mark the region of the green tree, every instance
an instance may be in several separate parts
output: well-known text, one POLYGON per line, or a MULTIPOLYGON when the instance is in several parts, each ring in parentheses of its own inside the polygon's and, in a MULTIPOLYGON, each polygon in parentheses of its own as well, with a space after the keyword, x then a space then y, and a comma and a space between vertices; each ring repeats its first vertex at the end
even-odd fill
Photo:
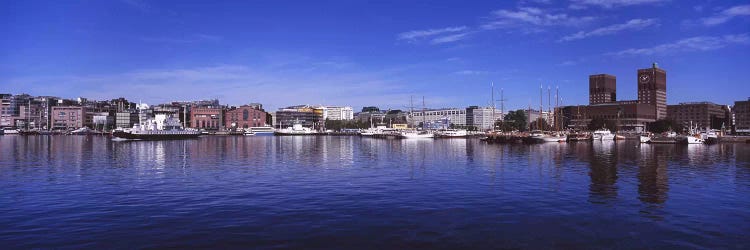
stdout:
POLYGON ((651 132, 656 133, 660 133, 669 131, 673 131, 680 132, 684 130, 684 127, 673 120, 669 119, 661 119, 654 122, 648 124, 648 130, 651 132))
POLYGON ((499 128, 504 131, 511 131, 513 130, 526 131, 527 127, 527 118, 525 110, 517 110, 515 111, 510 111, 505 116, 501 124, 498 125, 502 126, 499 128))

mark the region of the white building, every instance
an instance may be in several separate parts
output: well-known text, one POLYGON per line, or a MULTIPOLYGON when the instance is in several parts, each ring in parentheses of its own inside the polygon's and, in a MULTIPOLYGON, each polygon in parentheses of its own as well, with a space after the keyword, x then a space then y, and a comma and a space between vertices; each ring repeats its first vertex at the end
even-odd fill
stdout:
POLYGON ((324 114, 324 119, 331 120, 350 120, 354 119, 354 115, 353 108, 349 106, 325 106, 324 108, 323 106, 324 114))
POLYGON ((493 115, 493 107, 482 107, 472 106, 467 108, 467 123, 466 121, 467 126, 471 126, 475 127, 479 130, 489 130, 493 128, 495 121, 503 119, 503 115, 500 109, 495 109, 495 114, 493 115))
POLYGON ((450 108, 445 109, 437 109, 425 110, 424 112, 420 110, 411 112, 407 117, 407 121, 410 126, 417 126, 421 123, 439 123, 447 119, 450 123, 457 127, 464 127, 468 124, 466 122, 467 120, 466 109, 450 108))

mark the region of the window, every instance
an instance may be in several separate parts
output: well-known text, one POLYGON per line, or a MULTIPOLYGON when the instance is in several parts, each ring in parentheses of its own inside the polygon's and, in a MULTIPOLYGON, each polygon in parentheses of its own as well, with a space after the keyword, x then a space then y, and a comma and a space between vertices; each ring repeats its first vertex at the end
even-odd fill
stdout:
POLYGON ((249 116, 249 112, 246 108, 244 111, 243 109, 243 120, 246 121, 248 120, 249 116))

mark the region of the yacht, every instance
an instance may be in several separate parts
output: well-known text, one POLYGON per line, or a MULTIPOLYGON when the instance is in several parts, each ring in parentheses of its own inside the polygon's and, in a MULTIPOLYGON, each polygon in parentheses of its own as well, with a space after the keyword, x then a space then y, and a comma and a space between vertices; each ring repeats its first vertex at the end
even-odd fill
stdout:
POLYGON ((600 129, 593 132, 593 139, 601 141, 614 140, 615 136, 616 135, 612 134, 610 130, 606 129, 600 129))
POLYGON ((434 138, 434 134, 432 132, 422 131, 412 130, 408 130, 410 131, 402 131, 399 135, 400 138, 405 139, 429 139, 434 138))
POLYGON ((276 135, 315 135, 316 133, 315 131, 310 128, 304 127, 300 123, 296 123, 291 127, 290 127, 283 129, 276 130, 274 133, 276 135))
POLYGON ((565 142, 567 141, 567 137, 563 135, 555 133, 551 134, 544 133, 543 131, 537 130, 533 130, 524 140, 528 143, 550 142, 565 142))
POLYGON ((199 137, 201 135, 201 131, 194 129, 183 129, 179 120, 171 115, 163 114, 156 114, 153 119, 149 119, 139 124, 135 124, 132 128, 123 129, 119 128, 112 132, 112 136, 118 139, 125 140, 162 140, 185 139, 191 139, 199 137))

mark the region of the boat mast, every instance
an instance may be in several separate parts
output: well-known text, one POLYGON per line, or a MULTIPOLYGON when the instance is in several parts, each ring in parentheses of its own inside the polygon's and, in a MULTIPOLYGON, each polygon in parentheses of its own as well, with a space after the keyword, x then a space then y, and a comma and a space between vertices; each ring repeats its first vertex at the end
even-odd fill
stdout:
POLYGON ((425 102, 424 95, 422 98, 423 104, 422 115, 423 121, 422 126, 422 130, 425 130, 426 121, 426 117, 425 102))
POLYGON ((494 82, 491 82, 491 95, 492 113, 491 118, 493 130, 494 130, 495 116, 495 112, 496 108, 494 96, 494 82))
POLYGON ((543 109, 543 86, 544 85, 540 84, 540 104, 539 115, 537 119, 537 128, 540 130, 542 130, 541 121, 543 109))

